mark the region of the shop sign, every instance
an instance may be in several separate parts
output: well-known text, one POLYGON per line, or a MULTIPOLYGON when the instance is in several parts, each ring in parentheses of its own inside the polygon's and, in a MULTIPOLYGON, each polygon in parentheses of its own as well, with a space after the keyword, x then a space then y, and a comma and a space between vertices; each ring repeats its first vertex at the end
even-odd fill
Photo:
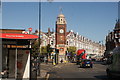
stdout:
POLYGON ((2 41, 2 44, 16 44, 16 41, 2 41))
POLYGON ((28 29, 31 33, 32 29, 32 28, 28 28, 28 29))
POLYGON ((25 34, 19 34, 7 33, 0 33, 0 38, 11 39, 37 39, 39 37, 37 35, 25 34))

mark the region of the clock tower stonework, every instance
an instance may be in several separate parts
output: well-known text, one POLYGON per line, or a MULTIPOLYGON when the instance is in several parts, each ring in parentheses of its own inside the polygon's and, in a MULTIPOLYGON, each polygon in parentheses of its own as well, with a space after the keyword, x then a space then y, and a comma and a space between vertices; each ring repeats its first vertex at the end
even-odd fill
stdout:
POLYGON ((58 58, 60 62, 61 59, 65 60, 65 56, 67 48, 66 50, 66 23, 67 25, 65 17, 63 14, 59 14, 57 18, 56 25, 56 48, 59 49, 59 58, 58 58))

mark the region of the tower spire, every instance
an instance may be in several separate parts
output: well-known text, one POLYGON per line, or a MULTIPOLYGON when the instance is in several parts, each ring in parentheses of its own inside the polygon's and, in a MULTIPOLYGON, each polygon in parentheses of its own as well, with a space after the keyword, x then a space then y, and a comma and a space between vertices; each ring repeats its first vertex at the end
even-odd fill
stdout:
POLYGON ((60 14, 62 14, 62 7, 60 7, 60 14))

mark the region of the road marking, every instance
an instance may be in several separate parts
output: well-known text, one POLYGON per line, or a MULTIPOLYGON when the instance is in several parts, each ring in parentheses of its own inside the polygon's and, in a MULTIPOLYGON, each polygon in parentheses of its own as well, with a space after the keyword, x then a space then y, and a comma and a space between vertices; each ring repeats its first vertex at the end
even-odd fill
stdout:
POLYGON ((51 74, 47 74, 46 79, 44 80, 48 80, 50 75, 51 74))

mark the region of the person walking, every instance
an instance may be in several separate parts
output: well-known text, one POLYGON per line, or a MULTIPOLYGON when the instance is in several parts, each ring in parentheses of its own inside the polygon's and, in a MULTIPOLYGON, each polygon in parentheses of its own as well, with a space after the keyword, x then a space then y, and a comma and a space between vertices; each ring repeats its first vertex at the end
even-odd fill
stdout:
POLYGON ((63 63, 63 59, 62 58, 60 62, 63 63))
POLYGON ((46 64, 48 64, 48 60, 46 56, 44 59, 46 64))

